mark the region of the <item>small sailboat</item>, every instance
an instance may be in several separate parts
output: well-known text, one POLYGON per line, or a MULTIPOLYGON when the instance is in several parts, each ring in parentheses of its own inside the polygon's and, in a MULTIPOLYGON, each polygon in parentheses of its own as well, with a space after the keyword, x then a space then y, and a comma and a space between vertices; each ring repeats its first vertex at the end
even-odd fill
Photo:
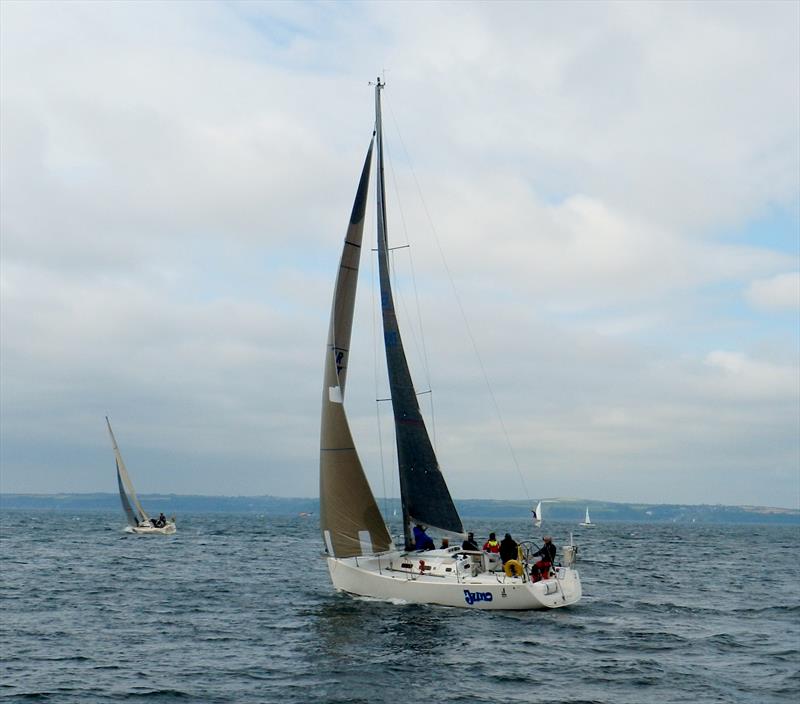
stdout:
POLYGON ((576 603, 581 598, 581 583, 574 563, 575 547, 565 547, 563 564, 550 568, 545 575, 536 574, 531 550, 502 567, 496 555, 459 548, 465 533, 438 462, 417 401, 396 316, 390 278, 385 195, 381 92, 385 85, 378 79, 375 89, 375 128, 361 173, 345 237, 333 297, 324 366, 320 446, 320 526, 327 555, 327 565, 334 588, 350 594, 409 603, 437 604, 465 608, 519 610, 557 608, 576 603), (396 438, 404 544, 396 548, 369 486, 350 430, 344 400, 358 274, 373 150, 376 154, 377 245, 383 333, 396 438), (453 542, 453 547, 416 551, 414 531, 427 528, 453 542))
POLYGON ((105 417, 115 456, 118 486, 121 501, 128 523, 126 533, 167 535, 176 533, 176 527, 174 518, 165 520, 163 525, 159 524, 157 520, 151 519, 144 510, 139 501, 122 457, 108 418, 105 417))
POLYGON ((593 527, 595 524, 592 523, 590 518, 588 505, 586 509, 584 521, 579 524, 580 526, 589 527, 593 527))
POLYGON ((537 527, 541 527, 542 523, 542 503, 540 500, 537 504, 536 508, 532 511, 533 515, 534 525, 537 527))

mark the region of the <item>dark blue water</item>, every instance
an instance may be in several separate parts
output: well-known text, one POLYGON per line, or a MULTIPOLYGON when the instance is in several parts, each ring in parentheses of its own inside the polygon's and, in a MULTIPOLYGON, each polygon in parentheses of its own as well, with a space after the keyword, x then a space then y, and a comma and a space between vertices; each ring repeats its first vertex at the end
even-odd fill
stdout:
MULTIPOLYGON (((4 511, 0 539, 0 700, 18 702, 327 702, 597 702, 618 704, 652 702, 797 702, 800 689, 800 573, 797 527, 606 524, 590 529, 552 523, 545 527, 561 545, 572 529, 581 548, 580 562, 585 598, 577 607, 545 612, 489 612, 381 603, 333 593, 323 560, 316 519, 213 514, 178 516, 179 533, 170 537, 137 537, 122 533, 122 513, 24 513, 4 511)), ((478 536, 509 530, 518 538, 531 535, 529 523, 466 521, 478 536)))

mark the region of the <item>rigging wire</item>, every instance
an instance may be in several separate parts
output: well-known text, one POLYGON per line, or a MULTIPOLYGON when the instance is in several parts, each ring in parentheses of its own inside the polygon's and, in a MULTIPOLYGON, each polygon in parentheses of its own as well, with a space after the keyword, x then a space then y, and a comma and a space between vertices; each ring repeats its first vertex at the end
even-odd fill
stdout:
POLYGON ((488 392, 501 427, 504 437, 527 499, 530 503, 530 495, 507 429, 481 357, 454 280, 446 260, 440 240, 426 202, 409 153, 406 147, 390 101, 386 100, 401 146, 405 155, 419 195, 421 203, 454 296, 476 359, 487 387, 488 392))

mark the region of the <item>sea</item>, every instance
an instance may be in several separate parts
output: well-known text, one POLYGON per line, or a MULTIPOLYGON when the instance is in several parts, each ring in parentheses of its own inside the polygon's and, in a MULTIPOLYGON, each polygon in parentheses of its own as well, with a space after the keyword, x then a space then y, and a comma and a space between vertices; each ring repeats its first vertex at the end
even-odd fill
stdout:
POLYGON ((317 517, 210 513, 177 516, 178 532, 172 536, 137 536, 124 533, 122 512, 4 511, 0 515, 0 701, 96 704, 110 702, 291 703, 440 703, 509 702, 589 704, 792 702, 800 701, 800 526, 602 523, 590 528, 554 522, 536 530, 530 521, 465 520, 466 527, 484 540, 490 531, 538 541, 546 531, 558 545, 577 543, 584 598, 576 606, 551 611, 503 612, 391 603, 337 594, 331 586, 322 553, 317 517))

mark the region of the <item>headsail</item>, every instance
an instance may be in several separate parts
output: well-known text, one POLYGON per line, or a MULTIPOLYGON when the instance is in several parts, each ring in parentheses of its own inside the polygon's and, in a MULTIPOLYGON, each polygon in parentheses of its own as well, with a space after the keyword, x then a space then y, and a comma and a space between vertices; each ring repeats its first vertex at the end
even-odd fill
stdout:
POLYGON ((106 417, 107 425, 111 440, 116 462, 117 476, 121 502, 129 524, 134 527, 145 521, 150 519, 140 504, 127 471, 114 435, 108 417, 106 417))
POLYGON ((349 557, 387 551, 392 547, 392 542, 366 478, 354 444, 343 404, 354 308, 373 145, 372 140, 363 168, 345 239, 334 293, 327 344, 322 401, 320 450, 320 525, 328 554, 335 557, 349 557))
POLYGON ((379 274, 384 338, 391 396, 394 415, 406 549, 412 548, 412 525, 417 522, 444 531, 463 534, 463 527, 442 474, 422 416, 403 347, 394 305, 389 272, 380 94, 383 84, 378 80, 376 87, 376 121, 378 170, 377 177, 377 211, 379 274))

